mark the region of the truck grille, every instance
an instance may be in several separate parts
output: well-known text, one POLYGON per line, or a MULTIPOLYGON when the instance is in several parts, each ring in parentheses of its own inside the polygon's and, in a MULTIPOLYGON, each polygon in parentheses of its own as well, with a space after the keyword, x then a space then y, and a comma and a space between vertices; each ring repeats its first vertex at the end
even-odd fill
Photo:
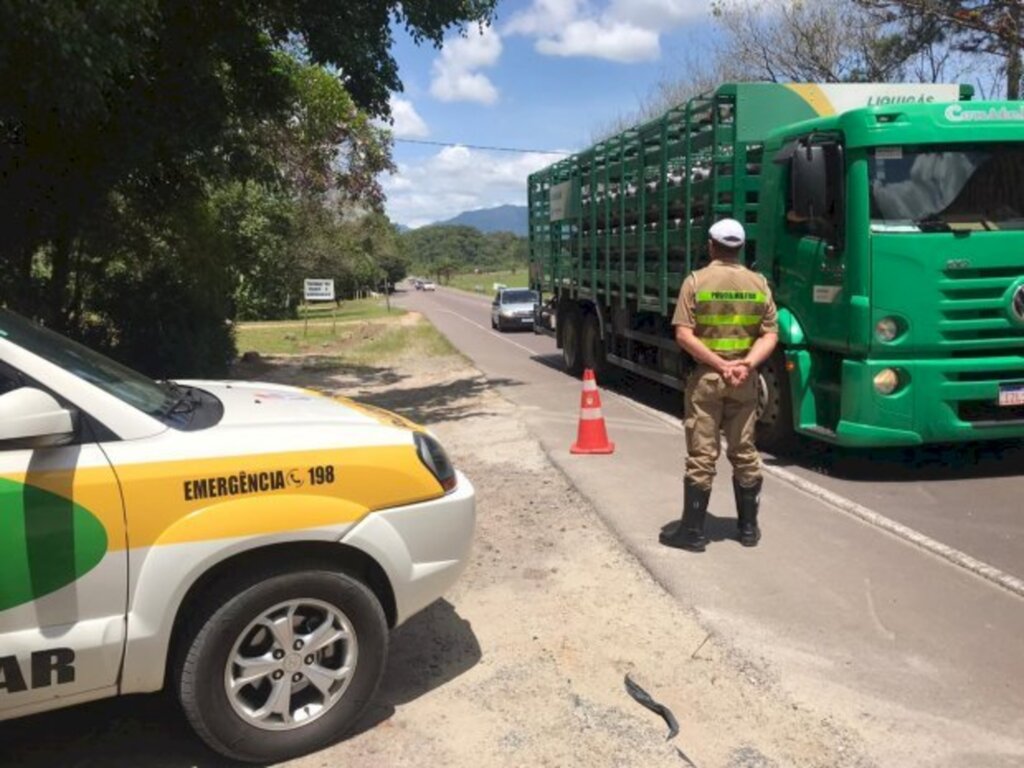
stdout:
POLYGON ((958 404, 958 417, 963 421, 979 426, 991 425, 992 426, 1018 422, 1024 423, 1024 406, 1001 407, 990 400, 974 400, 972 401, 963 401, 958 404))
POLYGON ((1024 275, 1024 270, 1018 267, 985 269, 947 270, 939 284, 941 318, 939 328, 942 347, 953 353, 975 349, 984 350, 1024 348, 1024 327, 1012 324, 1009 316, 1006 294, 1011 285, 1024 275))

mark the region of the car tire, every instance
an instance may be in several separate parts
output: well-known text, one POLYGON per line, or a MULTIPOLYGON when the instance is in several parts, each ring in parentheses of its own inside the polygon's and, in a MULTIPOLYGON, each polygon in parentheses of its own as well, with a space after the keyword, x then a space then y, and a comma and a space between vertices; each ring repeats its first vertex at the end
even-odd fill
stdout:
POLYGON ((788 375, 785 365, 785 355, 778 348, 758 372, 758 408, 756 428, 756 441, 759 448, 775 454, 784 454, 793 450, 796 443, 796 434, 794 430, 792 399, 788 375))
POLYGON ((491 326, 492 330, 497 329, 498 329, 498 324, 492 315, 491 320, 491 326))
POLYGON ((387 622, 378 599, 364 584, 345 574, 311 565, 249 575, 249 579, 233 579, 210 593, 181 638, 175 672, 179 700, 192 727, 212 749, 232 759, 247 762, 278 762, 318 750, 340 739, 356 722, 377 690, 387 660, 387 622), (293 643, 316 637, 303 629, 330 631, 335 627, 343 628, 348 636, 305 656, 296 645, 282 658, 280 671, 267 672, 255 683, 243 685, 231 676, 245 674, 235 660, 266 666, 283 638, 294 637, 293 643), (284 685, 289 689, 286 710, 296 703, 295 719, 310 718, 308 723, 275 722, 273 714, 261 721, 260 712, 271 708, 272 693, 284 685), (299 619, 298 632, 277 636, 263 620, 283 616, 272 620, 281 630, 299 619), (354 665, 346 679, 327 683, 350 663, 354 665), (314 675, 331 689, 325 692, 312 682, 314 675), (301 707, 305 700, 314 701, 312 712, 301 707), (308 671, 305 687, 295 679, 308 671), (316 612, 323 612, 323 619, 316 624, 316 612), (280 614, 295 606, 294 614, 280 614), (322 699, 316 712, 316 698, 322 699))

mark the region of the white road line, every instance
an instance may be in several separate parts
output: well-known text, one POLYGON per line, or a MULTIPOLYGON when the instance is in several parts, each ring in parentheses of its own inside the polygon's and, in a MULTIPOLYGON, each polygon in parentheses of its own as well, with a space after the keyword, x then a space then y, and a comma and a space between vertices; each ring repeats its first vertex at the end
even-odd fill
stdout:
MULTIPOLYGON (((767 464, 762 468, 764 472, 866 523, 889 533, 1015 594, 1024 599, 1024 580, 1016 577, 885 516, 783 468, 767 464)), ((624 402, 638 411, 643 412, 679 431, 683 431, 682 423, 657 410, 631 400, 613 391, 605 391, 608 395, 624 402)))
POLYGON ((471 319, 451 310, 441 309, 441 311, 459 318, 493 336, 520 349, 525 351, 531 355, 536 355, 540 353, 525 346, 513 341, 491 329, 487 328, 471 319))
MULTIPOLYGON (((1024 580, 1018 578, 883 515, 780 467, 764 465, 764 472, 866 523, 889 533, 1017 595, 1024 598, 1024 580)), ((636 411, 663 423, 678 431, 683 431, 681 421, 611 390, 605 389, 605 395, 615 399, 636 411)), ((457 317, 532 355, 541 354, 484 327, 469 318, 450 310, 440 310, 457 317)))

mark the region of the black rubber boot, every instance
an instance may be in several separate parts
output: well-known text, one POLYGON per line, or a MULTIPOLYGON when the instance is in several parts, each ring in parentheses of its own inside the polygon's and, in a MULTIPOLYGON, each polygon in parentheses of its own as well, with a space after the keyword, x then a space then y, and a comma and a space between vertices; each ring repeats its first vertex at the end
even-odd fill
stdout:
POLYGON ((760 478, 755 485, 748 487, 742 487, 734 477, 733 485, 737 508, 739 541, 744 547, 753 547, 757 545, 761 537, 761 533, 757 521, 762 483, 760 478))
POLYGON ((704 534, 704 529, 707 510, 710 497, 710 490, 703 490, 687 480, 684 487, 684 502, 681 520, 673 526, 662 532, 658 540, 664 545, 694 552, 701 552, 705 551, 707 540, 704 534))

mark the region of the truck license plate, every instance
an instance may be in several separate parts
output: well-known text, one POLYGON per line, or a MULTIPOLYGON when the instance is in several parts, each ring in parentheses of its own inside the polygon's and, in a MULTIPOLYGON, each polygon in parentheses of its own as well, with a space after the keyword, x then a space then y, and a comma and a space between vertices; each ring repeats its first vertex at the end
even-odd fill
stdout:
POLYGON ((1001 385, 999 393, 999 406, 1003 407, 1024 406, 1024 383, 1014 383, 1016 384, 1001 385))

